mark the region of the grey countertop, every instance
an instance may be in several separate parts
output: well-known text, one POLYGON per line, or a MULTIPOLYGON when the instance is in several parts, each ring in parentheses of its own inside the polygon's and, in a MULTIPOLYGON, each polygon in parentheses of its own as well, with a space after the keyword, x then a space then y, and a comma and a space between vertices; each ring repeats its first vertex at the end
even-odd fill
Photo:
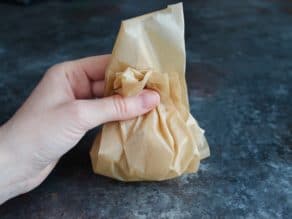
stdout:
MULTIPOLYGON (((292 218, 292 100, 291 96, 292 82, 292 2, 288 0, 277 1, 265 0, 220 0, 185 1, 187 65, 187 80, 192 113, 206 131, 206 135, 211 147, 211 157, 203 161, 198 173, 163 182, 139 183, 121 183, 92 173, 88 152, 97 130, 93 130, 84 137, 76 147, 62 158, 56 168, 43 184, 33 191, 9 201, 0 207, 0 218, 170 218, 233 217, 238 216, 253 218, 292 218)), ((0 3, 0 123, 5 122, 15 111, 26 98, 49 66, 62 61, 91 55, 107 53, 111 51, 121 20, 165 7, 169 3, 175 2, 150 0, 138 2, 133 0, 111 1, 57 1, 40 1, 30 6, 24 7, 0 3)))

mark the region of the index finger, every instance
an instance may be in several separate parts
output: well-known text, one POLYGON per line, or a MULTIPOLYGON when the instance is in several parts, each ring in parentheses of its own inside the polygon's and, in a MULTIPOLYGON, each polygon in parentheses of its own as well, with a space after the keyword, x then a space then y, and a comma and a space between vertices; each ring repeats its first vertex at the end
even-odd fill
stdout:
POLYGON ((95 81, 104 79, 104 74, 107 66, 109 62, 111 55, 109 54, 105 54, 107 55, 103 55, 88 57, 84 58, 73 61, 74 62, 80 67, 82 71, 86 73, 87 77, 91 80, 95 81))

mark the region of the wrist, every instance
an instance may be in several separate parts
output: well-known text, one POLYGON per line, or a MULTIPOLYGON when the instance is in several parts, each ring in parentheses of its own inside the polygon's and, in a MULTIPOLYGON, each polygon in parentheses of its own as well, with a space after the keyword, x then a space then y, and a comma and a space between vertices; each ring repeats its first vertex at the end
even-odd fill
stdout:
POLYGON ((19 171, 17 169, 17 165, 22 166, 21 162, 20 160, 16 158, 15 153, 13 153, 13 147, 10 142, 11 140, 9 136, 10 134, 7 128, 6 124, 0 127, 0 181, 0 186, 1 188, 10 186, 11 185, 15 184, 22 180, 20 176, 18 176, 19 171))
POLYGON ((31 190, 30 180, 27 180, 25 169, 27 168, 23 161, 19 157, 19 156, 15 151, 15 146, 12 139, 16 137, 11 132, 12 130, 8 127, 9 125, 7 123, 0 127, 0 204, 11 198, 30 190, 31 190))
POLYGON ((54 167, 55 167, 56 163, 53 163, 49 165, 39 173, 36 177, 22 181, 17 182, 13 184, 5 185, 7 186, 1 186, 0 184, 0 205, 6 201, 12 198, 30 191, 35 188, 44 180, 54 167))
POLYGON ((4 125, 0 127, 0 174, 0 185, 1 187, 6 186, 13 183, 14 181, 13 173, 15 173, 16 166, 16 162, 13 157, 12 147, 10 147, 9 137, 9 133, 7 129, 6 124, 4 124, 4 125))
MULTIPOLYGON (((56 165, 57 161, 51 163, 47 165, 42 168, 37 168, 28 160, 21 158, 27 156, 22 156, 16 150, 17 142, 13 141, 16 135, 13 132, 12 128, 9 128, 9 124, 7 123, 0 127, 0 204, 11 198, 16 196, 27 192, 33 189, 39 185, 48 175, 54 167, 56 165)), ((19 145, 20 147, 24 145, 19 145)))
POLYGON ((20 129, 14 124, 18 124, 12 120, 7 122, 7 123, 0 127, 0 174, 0 186, 6 186, 16 184, 20 182, 26 181, 31 178, 35 177, 40 172, 42 168, 38 169, 37 165, 33 165, 33 160, 32 158, 33 152, 31 148, 32 143, 27 139, 27 135, 20 129))
POLYGON ((0 127, 0 177, 0 204, 12 197, 13 197, 19 193, 19 187, 18 185, 22 183, 22 180, 18 179, 16 172, 17 172, 16 162, 13 157, 12 147, 10 147, 9 137, 9 133, 7 128, 7 124, 4 124, 4 125, 0 127))

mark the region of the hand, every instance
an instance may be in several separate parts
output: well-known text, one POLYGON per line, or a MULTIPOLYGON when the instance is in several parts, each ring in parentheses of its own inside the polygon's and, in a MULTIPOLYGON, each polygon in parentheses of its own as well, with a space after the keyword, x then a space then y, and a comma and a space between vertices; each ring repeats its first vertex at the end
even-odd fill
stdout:
POLYGON ((111 121, 129 119, 147 112, 154 108, 159 102, 159 96, 156 92, 148 90, 144 90, 137 96, 124 98, 118 95, 102 98, 95 98, 103 96, 104 84, 104 72, 109 59, 108 55, 92 57, 66 62, 54 66, 47 71, 43 78, 26 101, 11 119, 0 128, 0 204, 6 200, 17 195, 29 191, 39 185, 47 176, 58 162, 59 158, 74 146, 88 130, 103 123, 111 121))

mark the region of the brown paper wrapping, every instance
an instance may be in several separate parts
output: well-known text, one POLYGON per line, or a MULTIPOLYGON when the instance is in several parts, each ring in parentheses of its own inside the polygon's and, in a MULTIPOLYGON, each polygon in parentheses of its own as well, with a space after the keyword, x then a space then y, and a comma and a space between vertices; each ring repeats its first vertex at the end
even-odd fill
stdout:
POLYGON ((101 132, 97 136, 90 153, 94 172, 100 174, 124 181, 164 180, 179 176, 184 173, 189 173, 197 171, 201 159, 209 156, 209 147, 204 136, 204 132, 190 113, 185 78, 185 61, 184 23, 182 3, 170 5, 166 9, 123 21, 113 50, 111 60, 106 72, 106 79, 105 95, 108 96, 117 93, 123 96, 135 95, 145 88, 156 90, 160 94, 161 102, 154 110, 142 116, 126 121, 112 122, 104 125, 101 132))

